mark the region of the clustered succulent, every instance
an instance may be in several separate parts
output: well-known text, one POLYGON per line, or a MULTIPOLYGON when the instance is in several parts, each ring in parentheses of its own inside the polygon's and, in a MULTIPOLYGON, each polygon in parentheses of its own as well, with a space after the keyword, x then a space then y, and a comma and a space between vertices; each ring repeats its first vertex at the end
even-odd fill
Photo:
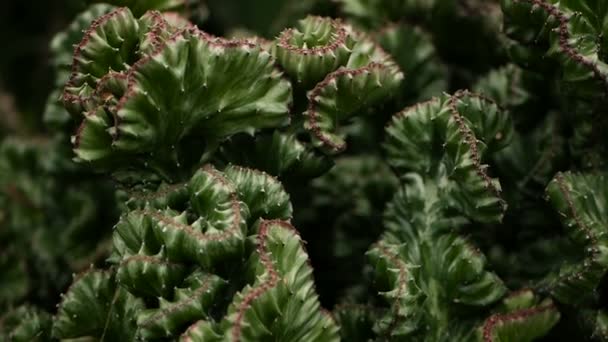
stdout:
POLYGON ((320 1, 264 0, 254 5, 179 0, 135 1, 82 1, 83 10, 49 43, 55 80, 43 113, 44 132, 20 132, 15 125, 0 131, 0 341, 514 341, 608 341, 607 273, 608 269, 608 181, 605 137, 608 82, 608 3, 601 0, 338 0, 330 4, 320 1))

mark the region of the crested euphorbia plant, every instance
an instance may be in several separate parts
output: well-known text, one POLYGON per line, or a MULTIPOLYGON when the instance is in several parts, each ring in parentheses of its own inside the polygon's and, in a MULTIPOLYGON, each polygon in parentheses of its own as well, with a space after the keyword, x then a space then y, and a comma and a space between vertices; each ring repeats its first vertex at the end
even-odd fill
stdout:
MULTIPOLYGON (((312 270, 297 230, 291 226, 292 204, 280 181, 267 173, 229 163, 219 170, 212 165, 221 146, 233 135, 275 128, 278 138, 293 145, 295 163, 309 162, 300 156, 307 151, 320 160, 322 151, 340 152, 345 146, 338 127, 350 117, 396 92, 403 76, 396 64, 370 38, 335 20, 314 17, 303 20, 298 31, 286 31, 276 44, 213 37, 185 21, 150 11, 137 20, 128 8, 118 8, 95 20, 75 49, 72 67, 62 98, 65 107, 80 123, 72 139, 77 162, 85 163, 98 170, 110 172, 124 184, 125 202, 121 218, 115 227, 108 269, 92 269, 77 276, 59 304, 52 328, 53 338, 91 338, 103 340, 163 339, 167 338, 202 341, 227 339, 256 341, 269 338, 291 340, 330 341, 339 339, 338 328, 330 314, 321 307, 313 285, 312 270), (290 121, 293 87, 302 92, 310 88, 305 120, 290 121), (301 137, 307 130, 312 138, 301 137), (283 69, 293 78, 283 76, 283 69)), ((275 160, 281 165, 289 160, 275 160)))
POLYGON ((314 340, 337 340, 337 327, 329 314, 321 308, 312 283, 312 270, 298 234, 288 221, 293 213, 289 198, 277 180, 260 171, 232 166, 222 172, 206 164, 187 183, 162 186, 155 192, 133 194, 127 204, 129 208, 115 227, 111 262, 114 266, 107 270, 91 270, 77 277, 60 304, 53 328, 53 335, 59 338, 93 337, 100 339, 129 341, 138 338, 146 340, 172 337, 184 340, 211 341, 226 338, 237 340, 257 340, 274 337, 314 340))
MULTIPOLYGON (((608 317, 605 294, 608 265, 608 188, 604 135, 608 71, 606 67, 608 4, 590 0, 415 1, 339 0, 329 9, 309 1, 298 7, 286 0, 284 22, 303 7, 336 14, 333 18, 311 15, 292 23, 275 37, 259 37, 241 27, 221 27, 219 33, 238 32, 243 38, 231 39, 212 34, 226 15, 209 13, 210 23, 191 23, 187 15, 194 1, 119 1, 91 6, 51 42, 57 87, 49 98, 44 117, 52 136, 37 139, 5 138, 0 146, 0 224, 0 237, 13 243, 0 252, 0 270, 7 275, 0 288, 0 340, 185 341, 551 341, 608 340, 608 317)), ((277 33, 275 23, 258 23, 250 17, 245 28, 277 33)), ((260 0, 260 7, 278 4, 260 0)))

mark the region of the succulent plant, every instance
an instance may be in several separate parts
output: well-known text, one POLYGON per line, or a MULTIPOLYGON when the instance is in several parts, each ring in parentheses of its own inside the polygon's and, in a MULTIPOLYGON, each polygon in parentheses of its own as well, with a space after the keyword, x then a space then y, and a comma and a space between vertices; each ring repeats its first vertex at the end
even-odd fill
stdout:
POLYGON ((1 131, 0 156, 0 341, 420 341, 607 341, 606 275, 608 270, 608 230, 605 126, 606 84, 604 29, 608 7, 599 1, 509 0, 483 2, 476 0, 342 0, 331 3, 264 0, 250 5, 230 1, 203 5, 190 0, 161 1, 81 1, 83 11, 52 40, 50 49, 55 80, 42 118, 47 130, 20 130, 20 121, 1 131))
POLYGON ((157 191, 133 194, 127 204, 130 209, 124 213, 113 234, 114 248, 110 260, 113 265, 109 270, 91 270, 77 277, 60 304, 52 332, 56 338, 90 337, 115 340, 152 339, 171 337, 187 340, 258 340, 262 338, 288 338, 318 340, 336 340, 337 328, 331 317, 321 309, 312 284, 312 271, 297 232, 286 220, 290 219, 292 210, 289 198, 278 181, 265 173, 230 165, 223 173, 208 164, 195 173, 191 180, 184 184, 161 185, 157 191), (101 318, 112 317, 107 324, 101 318))
MULTIPOLYGON (((77 162, 112 174, 122 185, 123 213, 114 231, 109 267, 93 268, 76 276, 59 304, 53 321, 52 338, 85 338, 117 340, 175 338, 201 340, 278 338, 331 341, 338 339, 338 329, 332 317, 321 307, 313 286, 312 270, 297 231, 291 225, 292 205, 279 180, 261 171, 233 165, 232 138, 273 128, 276 148, 287 148, 289 158, 265 165, 277 174, 287 169, 279 163, 309 163, 322 158, 315 145, 295 138, 294 132, 317 134, 316 127, 297 122, 288 127, 293 85, 276 67, 282 57, 307 55, 305 48, 281 54, 272 47, 258 46, 247 40, 228 40, 211 36, 183 20, 168 19, 159 12, 147 12, 137 20, 128 8, 113 9, 92 22, 75 49, 70 73, 61 99, 72 116, 81 122, 72 140, 77 162), (222 167, 221 171, 207 162, 216 160, 222 167)), ((315 80, 319 95, 308 95, 311 107, 331 100, 335 103, 324 108, 334 112, 317 114, 309 110, 304 115, 325 116, 327 136, 334 126, 394 93, 402 77, 398 68, 371 39, 330 19, 311 17, 301 23, 317 34, 316 24, 353 36, 345 56, 328 67, 319 67, 314 59, 303 62, 320 71, 315 80), (346 102, 348 94, 367 89, 373 90, 354 105, 346 102), (344 114, 342 119, 333 118, 336 111, 344 114)), ((290 61, 283 59, 282 69, 289 70, 290 61)), ((254 158, 253 165, 264 161, 254 158)))

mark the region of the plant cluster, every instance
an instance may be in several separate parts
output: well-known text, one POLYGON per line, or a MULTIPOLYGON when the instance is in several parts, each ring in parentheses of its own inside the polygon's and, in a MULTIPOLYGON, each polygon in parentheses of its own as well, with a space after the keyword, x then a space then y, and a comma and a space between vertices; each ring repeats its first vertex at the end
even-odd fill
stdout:
POLYGON ((309 1, 262 0, 251 8, 251 16, 234 1, 204 4, 185 0, 133 1, 91 1, 50 44, 55 81, 44 112, 45 133, 25 134, 12 126, 0 133, 0 273, 0 341, 92 340, 97 341, 559 341, 608 340, 608 314, 605 295, 608 266, 608 182, 605 138, 608 79, 607 2, 596 0, 465 0, 340 0, 330 5, 309 1))

